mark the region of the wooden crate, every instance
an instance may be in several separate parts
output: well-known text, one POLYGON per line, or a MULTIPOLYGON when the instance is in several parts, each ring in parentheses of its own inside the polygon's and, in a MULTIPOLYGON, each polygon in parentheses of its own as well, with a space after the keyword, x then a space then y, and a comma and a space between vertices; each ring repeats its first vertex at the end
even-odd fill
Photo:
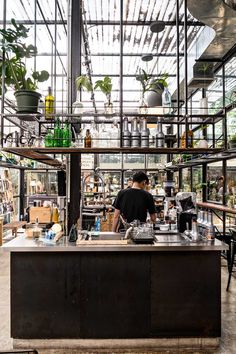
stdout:
POLYGON ((30 207, 29 214, 29 221, 35 223, 35 222, 38 217, 38 222, 41 223, 50 223, 52 219, 52 211, 50 207, 30 207))

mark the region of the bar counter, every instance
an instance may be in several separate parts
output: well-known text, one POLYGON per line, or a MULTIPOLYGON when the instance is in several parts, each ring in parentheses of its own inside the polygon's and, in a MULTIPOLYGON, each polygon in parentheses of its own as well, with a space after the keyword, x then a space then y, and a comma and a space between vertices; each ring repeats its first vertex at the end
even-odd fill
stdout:
POLYGON ((157 235, 158 242, 148 245, 138 245, 130 243, 126 245, 95 245, 91 244, 78 246, 68 243, 65 238, 59 245, 48 245, 20 236, 4 245, 3 250, 11 252, 11 335, 15 340, 46 339, 86 339, 177 338, 219 338, 221 334, 221 250, 228 248, 218 240, 209 243, 201 242, 190 242, 176 235, 157 235))

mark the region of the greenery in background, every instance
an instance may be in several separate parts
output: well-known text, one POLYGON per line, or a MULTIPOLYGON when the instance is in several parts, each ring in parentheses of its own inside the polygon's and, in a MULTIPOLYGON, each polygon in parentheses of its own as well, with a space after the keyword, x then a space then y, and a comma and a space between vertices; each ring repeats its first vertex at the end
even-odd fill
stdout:
POLYGON ((136 80, 140 82, 142 87, 142 91, 143 95, 147 92, 149 91, 153 91, 157 92, 159 90, 163 90, 163 88, 168 87, 168 83, 167 82, 168 75, 169 74, 165 73, 160 77, 156 79, 152 79, 153 76, 149 74, 147 74, 145 70, 141 69, 139 69, 139 75, 136 76, 136 80))
POLYGON ((236 143, 236 134, 234 134, 230 136, 229 139, 230 142, 236 143))
POLYGON ((88 76, 84 75, 80 75, 82 76, 78 76, 75 80, 77 90, 81 89, 79 88, 83 88, 85 89, 89 92, 91 92, 93 89, 91 82, 88 76))
POLYGON ((110 101, 112 88, 112 82, 110 77, 109 76, 105 76, 103 80, 97 80, 95 83, 94 89, 96 90, 98 88, 105 94, 108 100, 109 101, 110 101))
MULTIPOLYGON (((11 19, 12 28, 0 29, 1 39, 0 47, 3 53, 3 58, 5 54, 5 61, 2 59, 0 59, 0 71, 5 73, 5 79, 4 90, 7 91, 7 88, 11 87, 15 90, 30 90, 35 91, 38 86, 38 82, 42 82, 48 80, 49 74, 46 70, 40 71, 33 71, 30 76, 27 75, 26 62, 27 58, 31 58, 37 54, 37 48, 31 44, 27 45, 23 42, 28 36, 29 29, 27 29, 24 25, 20 24, 18 25, 14 19, 11 19)), ((1 94, 3 89, 2 84, 2 76, 0 79, 0 92, 1 94)))

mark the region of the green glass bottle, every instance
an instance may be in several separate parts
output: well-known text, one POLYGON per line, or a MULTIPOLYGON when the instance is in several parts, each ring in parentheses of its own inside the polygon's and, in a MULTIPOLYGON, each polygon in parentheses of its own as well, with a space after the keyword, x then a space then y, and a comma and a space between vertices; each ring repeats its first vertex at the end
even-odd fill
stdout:
POLYGON ((49 129, 48 128, 47 133, 45 137, 45 147, 53 147, 54 145, 54 137, 51 130, 49 129))
POLYGON ((69 147, 71 146, 72 136, 70 127, 68 121, 66 121, 66 122, 63 129, 63 147, 69 147))
POLYGON ((54 147, 62 147, 63 138, 62 133, 63 135, 63 132, 61 128, 61 124, 59 119, 58 117, 55 124, 54 133, 54 147))

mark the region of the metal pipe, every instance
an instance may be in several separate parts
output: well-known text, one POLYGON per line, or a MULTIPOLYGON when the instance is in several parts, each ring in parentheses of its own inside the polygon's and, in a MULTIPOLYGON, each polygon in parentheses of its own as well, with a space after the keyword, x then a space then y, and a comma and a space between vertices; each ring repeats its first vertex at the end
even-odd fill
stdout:
POLYGON ((120 24, 119 22, 120 28, 120 74, 119 72, 120 76, 120 105, 119 109, 120 117, 120 147, 122 147, 123 126, 123 121, 122 123, 123 117, 123 0, 120 0, 120 24))
POLYGON ((226 94, 225 83, 226 85, 225 78, 225 63, 222 67, 222 87, 223 111, 224 115, 222 121, 222 127, 224 142, 224 147, 226 151, 228 149, 227 132, 227 115, 225 107, 226 101, 226 94))
MULTIPOLYGON (((44 12, 43 12, 38 0, 36 0, 37 2, 38 7, 43 19, 43 24, 45 24, 47 28, 48 32, 53 44, 54 44, 54 42, 53 37, 48 24, 45 17, 44 12)), ((63 68, 63 69, 66 74, 66 69, 62 60, 59 52, 57 51, 59 50, 56 50, 57 56, 59 59, 63 68)))
POLYGON ((185 79, 184 86, 185 106, 185 131, 186 147, 189 147, 187 146, 188 142, 188 67, 187 48, 187 44, 188 46, 187 39, 187 0, 184 0, 184 65, 185 79))
MULTIPOLYGON (((94 172, 92 172, 85 177, 83 178, 81 186, 81 193, 80 206, 79 225, 78 224, 79 231, 82 231, 83 225, 82 226, 83 219, 83 215, 86 215, 83 213, 84 201, 84 190, 87 179, 91 177, 91 176, 95 176, 93 177, 96 178, 101 181, 103 198, 104 212, 106 207, 105 200, 105 182, 99 171, 98 167, 94 172)), ((92 214, 91 214, 89 215, 94 215, 92 214)))
MULTIPOLYGON (((176 68, 177 86, 177 117, 179 117, 180 109, 179 104, 180 106, 180 87, 179 89, 180 81, 180 73, 179 69, 180 65, 180 58, 179 47, 180 43, 179 28, 179 0, 176 0, 176 68)), ((180 127, 178 124, 177 129, 177 146, 181 145, 180 144, 180 127)))
MULTIPOLYGON (((120 21, 100 20, 89 20, 87 23, 92 26, 93 25, 119 25, 120 21)), ((135 26, 150 26, 153 21, 123 21, 124 25, 135 26)), ((52 20, 46 19, 45 21, 43 20, 37 20, 37 25, 41 25, 43 24, 50 25, 54 25, 55 21, 56 20, 52 20)), ((205 24, 199 21, 195 20, 193 21, 189 20, 188 22, 188 26, 200 26, 204 28, 205 24)), ((21 20, 16 22, 19 24, 30 25, 34 24, 32 20, 21 20)), ((62 19, 64 20, 57 20, 57 24, 60 25, 65 25, 67 24, 67 20, 62 19)), ((175 21, 165 21, 165 26, 173 26, 175 25, 175 21)), ((185 22, 181 21, 180 20, 180 25, 183 26, 185 22)), ((11 24, 10 20, 6 21, 6 24, 11 24)), ((4 21, 0 20, 0 25, 2 25, 4 21)))
MULTIPOLYGON (((37 4, 36 0, 34 2, 34 46, 36 47, 37 38, 36 35, 36 30, 37 26, 36 28, 37 12, 37 4)), ((34 71, 36 71, 36 55, 34 55, 34 71)))
MULTIPOLYGON (((3 147, 4 128, 4 109, 5 91, 4 89, 5 85, 5 66, 3 63, 2 68, 2 88, 1 107, 1 136, 1 143, 0 141, 1 147, 3 147)), ((6 29, 6 0, 4 0, 3 3, 3 29, 6 29)), ((5 49, 3 49, 2 56, 2 62, 5 63, 5 49)), ((3 38, 3 43, 4 45, 5 41, 3 38)))
POLYGON ((57 64, 57 0, 54 0, 54 5, 55 17, 54 34, 54 56, 53 54, 54 60, 54 79, 53 88, 55 104, 56 106, 56 92, 57 94, 56 86, 56 82, 57 64))

